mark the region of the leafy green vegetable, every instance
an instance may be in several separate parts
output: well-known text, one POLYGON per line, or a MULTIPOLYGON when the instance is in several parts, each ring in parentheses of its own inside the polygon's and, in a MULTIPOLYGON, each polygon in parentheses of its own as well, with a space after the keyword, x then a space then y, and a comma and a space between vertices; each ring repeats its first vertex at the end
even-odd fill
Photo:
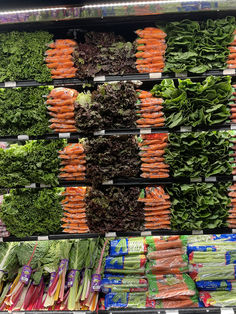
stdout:
POLYGON ((173 80, 169 79, 163 80, 161 84, 153 86, 152 93, 157 97, 162 97, 164 100, 164 106, 163 110, 166 118, 165 123, 169 128, 173 128, 182 125, 195 127, 199 125, 212 125, 224 122, 230 117, 230 110, 227 105, 232 94, 231 78, 228 76, 219 77, 209 76, 202 83, 198 82, 192 82, 191 79, 182 80, 178 80, 178 85, 176 88, 173 80))
POLYGON ((58 156, 58 150, 62 149, 64 145, 64 140, 58 140, 54 141, 46 140, 41 140, 39 141, 30 141, 23 145, 13 144, 7 149, 0 149, 0 169, 1 173, 0 178, 0 186, 9 187, 13 187, 21 185, 25 186, 31 183, 40 183, 49 184, 55 186, 58 184, 58 178, 60 162, 58 156))
POLYGON ((230 137, 230 132, 207 131, 209 132, 198 132, 177 134, 173 133, 169 134, 169 145, 165 151, 165 162, 170 165, 170 174, 175 177, 179 177, 183 176, 192 178, 197 177, 207 177, 217 175, 232 174, 232 167, 229 160, 230 145, 229 141, 230 137))
POLYGON ((230 201, 227 190, 229 184, 196 183, 198 184, 182 184, 184 185, 174 184, 166 188, 171 197, 171 210, 172 214, 171 221, 171 226, 173 230, 188 230, 211 229, 223 227, 227 227, 226 218, 227 220, 230 201))
POLYGON ((1 206, 0 217, 7 227, 7 230, 13 235, 17 237, 26 237, 31 235, 56 233, 61 230, 62 207, 61 204, 62 197, 59 193, 61 189, 44 189, 40 190, 32 189, 12 189, 9 194, 5 195, 1 206))
POLYGON ((235 17, 226 17, 226 18, 214 20, 209 19, 204 22, 199 22, 187 20, 183 20, 179 22, 172 22, 166 25, 165 30, 167 33, 167 38, 166 61, 165 71, 169 72, 170 71, 178 73, 186 71, 194 73, 202 73, 208 70, 215 69, 222 69, 226 68, 226 61, 230 51, 226 48, 233 40, 233 33, 235 29, 235 17))
POLYGON ((18 261, 16 253, 17 247, 17 243, 13 242, 9 243, 3 243, 1 244, 0 255, 0 261, 1 259, 0 266, 0 281, 4 280, 5 279, 12 280, 17 273, 18 267, 18 261))
POLYGON ((43 96, 46 96, 50 91, 51 87, 23 87, 25 88, 5 89, 0 89, 0 136, 25 134, 30 135, 42 135, 50 132, 49 123, 49 118, 43 96))
POLYGON ((15 31, 8 33, 0 33, 0 44, 1 48, 0 53, 0 82, 6 81, 8 80, 12 81, 19 80, 35 80, 39 82, 47 82, 51 80, 51 74, 44 61, 44 54, 47 49, 46 45, 52 40, 53 36, 47 32, 42 31, 34 32, 20 32, 15 31))

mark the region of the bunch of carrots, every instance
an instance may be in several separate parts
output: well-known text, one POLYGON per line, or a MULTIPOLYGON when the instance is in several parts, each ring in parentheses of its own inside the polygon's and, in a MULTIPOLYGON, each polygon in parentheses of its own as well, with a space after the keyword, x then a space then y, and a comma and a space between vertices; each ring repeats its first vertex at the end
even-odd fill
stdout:
POLYGON ((154 97, 153 96, 150 92, 139 90, 137 90, 138 94, 139 101, 138 101, 137 105, 139 108, 137 112, 136 113, 141 117, 136 122, 140 128, 155 127, 160 127, 164 126, 165 119, 164 117, 164 113, 162 112, 163 106, 162 107, 163 101, 163 99, 154 97))
POLYGON ((87 224, 86 213, 86 205, 85 201, 86 191, 86 187, 68 187, 62 194, 66 198, 61 202, 64 210, 64 217, 62 218, 63 224, 62 223, 63 232, 68 233, 84 233, 89 232, 89 229, 87 224))
POLYGON ((144 198, 140 198, 137 200, 144 203, 145 226, 145 229, 170 229, 170 205, 171 207, 170 197, 164 190, 161 186, 157 186, 155 187, 146 187, 145 190, 145 194, 144 198))
POLYGON ((73 143, 68 145, 61 151, 59 151, 59 157, 61 160, 61 165, 59 177, 64 180, 69 181, 73 180, 74 181, 81 181, 85 180, 86 162, 85 156, 84 149, 83 145, 79 143, 73 143))
POLYGON ((48 45, 50 49, 49 49, 45 52, 46 56, 45 60, 47 64, 47 66, 51 71, 52 79, 70 78, 75 77, 75 72, 76 74, 77 69, 74 65, 74 60, 73 55, 74 51, 77 46, 77 44, 74 40, 66 39, 58 39, 48 45))
MULTIPOLYGON (((230 103, 229 104, 231 108, 230 107, 231 113, 231 121, 232 123, 236 123, 236 85, 232 85, 232 86, 234 89, 233 95, 230 103)), ((236 56, 236 53, 235 54, 236 56)))
MULTIPOLYGON (((227 65, 228 63, 228 68, 235 69, 236 69, 236 36, 235 36, 233 41, 228 48, 230 52, 229 57, 228 55, 227 65)), ((233 34, 236 35, 236 29, 233 34)))
POLYGON ((141 177, 146 178, 169 178, 169 166, 164 161, 165 148, 169 144, 167 143, 168 139, 168 134, 162 133, 158 134, 152 134, 142 135, 142 140, 139 144, 141 152, 139 154, 141 157, 142 164, 141 167, 142 173, 141 177))
POLYGON ((138 53, 137 51, 136 55, 137 59, 136 61, 136 65, 137 71, 141 73, 162 72, 165 65, 164 60, 165 51, 167 46, 165 41, 166 33, 160 29, 152 27, 148 27, 144 29, 140 29, 135 32, 139 37, 136 41, 138 53))
POLYGON ((49 113, 52 118, 50 120, 51 123, 50 128, 59 133, 76 132, 75 123, 74 104, 78 94, 77 90, 65 88, 59 87, 60 88, 55 88, 51 91, 47 97, 48 98, 46 102, 48 106, 49 113))

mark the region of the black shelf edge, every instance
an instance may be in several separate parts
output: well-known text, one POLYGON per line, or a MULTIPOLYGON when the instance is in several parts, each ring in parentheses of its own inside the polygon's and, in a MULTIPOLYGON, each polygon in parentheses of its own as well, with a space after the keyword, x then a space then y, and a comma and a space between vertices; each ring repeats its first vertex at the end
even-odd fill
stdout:
POLYGON ((182 126, 171 129, 167 127, 151 128, 143 128, 125 129, 127 128, 121 129, 112 129, 102 130, 96 131, 92 133, 90 132, 84 133, 80 132, 66 133, 52 133, 43 135, 35 136, 31 136, 24 134, 17 135, 13 136, 10 135, 6 136, 0 136, 0 141, 4 141, 8 142, 13 141, 39 140, 47 139, 50 140, 56 140, 62 138, 70 140, 71 139, 73 140, 82 138, 86 138, 89 136, 97 136, 128 135, 141 135, 145 134, 168 133, 186 133, 190 132, 213 131, 219 131, 236 130, 236 124, 227 123, 225 124, 221 124, 210 126, 195 127, 187 126, 182 126))
POLYGON ((67 233, 59 234, 43 235, 37 236, 33 235, 33 236, 19 238, 19 237, 12 236, 0 238, 0 242, 20 242, 33 241, 56 240, 82 239, 91 238, 103 237, 107 238, 126 237, 152 236, 150 235, 156 236, 161 235, 159 236, 166 235, 197 235, 220 234, 236 234, 236 229, 226 228, 219 228, 217 229, 208 229, 200 230, 184 231, 180 230, 158 229, 153 230, 133 231, 126 231, 122 232, 122 231, 102 233, 87 233, 73 234, 67 233))
POLYGON ((95 76, 94 78, 90 78, 83 80, 77 78, 59 79, 55 79, 51 81, 47 82, 38 82, 34 80, 13 81, 1 82, 0 84, 0 88, 30 87, 45 86, 45 85, 62 86, 73 86, 87 84, 98 84, 106 82, 119 81, 138 81, 136 80, 145 81, 160 81, 168 78, 175 79, 182 78, 180 79, 189 78, 204 79, 208 76, 212 75, 217 76, 228 75, 232 76, 236 76, 236 69, 227 69, 223 70, 213 70, 205 72, 201 74, 194 74, 189 72, 187 73, 168 73, 170 74, 162 73, 139 73, 120 75, 105 75, 95 76))

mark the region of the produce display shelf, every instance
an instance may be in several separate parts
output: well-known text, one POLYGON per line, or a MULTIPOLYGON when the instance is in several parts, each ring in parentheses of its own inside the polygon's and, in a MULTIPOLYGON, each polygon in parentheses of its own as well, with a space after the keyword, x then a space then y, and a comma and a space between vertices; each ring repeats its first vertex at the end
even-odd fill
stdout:
POLYGON ((5 142, 15 141, 38 140, 43 139, 54 140, 62 138, 70 140, 70 139, 74 140, 75 139, 85 138, 89 136, 97 136, 106 135, 110 136, 115 135, 140 135, 145 134, 168 133, 185 133, 190 132, 213 131, 217 131, 236 130, 236 124, 227 123, 223 124, 208 126, 196 127, 186 126, 182 126, 174 128, 163 127, 155 128, 147 128, 125 129, 127 128, 121 129, 100 130, 92 133, 86 132, 88 133, 73 132, 75 133, 55 133, 47 134, 39 136, 31 136, 24 134, 12 136, 11 135, 7 136, 0 136, 0 141, 7 141, 5 142))
POLYGON ((92 238, 96 238, 100 236, 102 237, 109 238, 136 236, 147 236, 156 235, 154 236, 163 235, 192 235, 215 234, 236 234, 236 229, 226 228, 218 228, 216 229, 193 230, 191 231, 172 230, 164 229, 149 230, 139 231, 127 231, 100 233, 102 234, 96 233, 85 233, 75 234, 65 233, 61 234, 43 235, 39 236, 35 235, 27 237, 20 237, 20 238, 12 236, 0 238, 0 242, 18 242, 33 241, 56 240, 67 240, 71 239, 92 238))
POLYGON ((16 81, 0 82, 0 88, 5 88, 28 87, 32 87, 49 85, 58 86, 74 86, 78 85, 109 82, 116 81, 160 81, 164 79, 171 78, 169 79, 188 78, 204 79, 208 76, 212 75, 216 76, 229 75, 233 77, 236 76, 236 69, 227 69, 223 70, 213 70, 200 74, 186 73, 188 72, 180 73, 172 73, 168 74, 162 73, 145 73, 143 74, 139 73, 123 75, 106 75, 96 76, 87 80, 80 80, 76 78, 60 79, 56 79, 49 82, 39 82, 32 80, 20 81, 16 81))

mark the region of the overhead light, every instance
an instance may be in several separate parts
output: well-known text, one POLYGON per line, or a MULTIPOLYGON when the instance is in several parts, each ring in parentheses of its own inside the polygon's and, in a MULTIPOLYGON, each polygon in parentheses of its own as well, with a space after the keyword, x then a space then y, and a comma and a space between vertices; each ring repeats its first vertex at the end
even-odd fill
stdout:
MULTIPOLYGON (((138 5, 155 4, 174 3, 178 3, 181 1, 177 0, 159 0, 153 1, 149 0, 151 1, 136 1, 128 2, 110 3, 102 3, 98 4, 84 5, 83 8, 95 8, 108 7, 127 6, 138 5)), ((181 2, 192 2, 196 3, 196 0, 184 0, 181 2)), ((211 2, 216 0, 201 0, 198 2, 211 2)))
POLYGON ((30 9, 19 10, 9 11, 2 11, 1 10, 0 15, 8 15, 15 14, 28 13, 39 12, 48 11, 57 10, 68 9, 65 7, 55 7, 51 8, 46 8, 30 9))

